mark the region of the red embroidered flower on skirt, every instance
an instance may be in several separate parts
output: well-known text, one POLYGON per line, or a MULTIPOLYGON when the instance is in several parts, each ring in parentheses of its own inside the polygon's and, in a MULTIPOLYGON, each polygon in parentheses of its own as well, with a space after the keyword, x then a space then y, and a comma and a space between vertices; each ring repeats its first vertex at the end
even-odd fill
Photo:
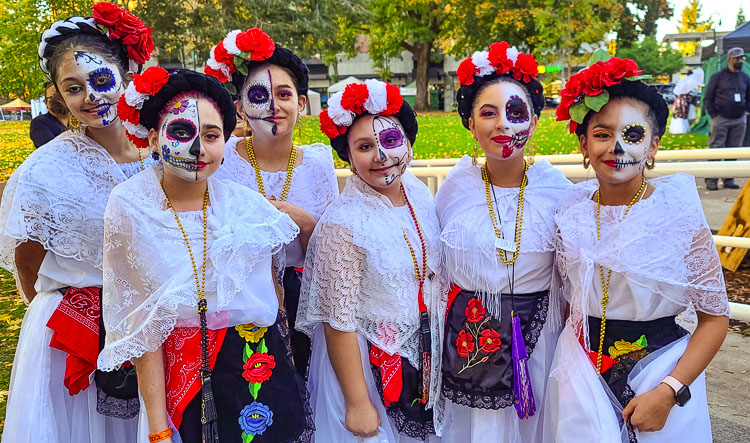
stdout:
POLYGON ((236 46, 241 51, 250 53, 250 60, 260 61, 265 60, 271 57, 275 49, 275 45, 272 39, 264 32, 257 28, 251 28, 244 32, 240 32, 236 37, 236 46))
POLYGON ((265 353, 255 352, 245 362, 243 368, 243 377, 248 381, 252 383, 261 383, 269 379, 275 366, 274 356, 265 353))
POLYGON ((500 335, 497 331, 490 329, 486 329, 480 332, 479 342, 481 350, 486 353, 493 353, 499 350, 501 343, 500 335))
POLYGON ((461 330, 456 340, 456 344, 457 350, 458 355, 462 357, 468 357, 468 353, 473 351, 475 346, 474 338, 468 333, 464 330, 461 330))
POLYGON ((471 323, 475 323, 480 321, 484 319, 484 315, 486 311, 483 305, 481 300, 475 297, 469 300, 465 309, 465 314, 467 321, 471 323))
POLYGON ((142 75, 135 75, 133 80, 136 90, 141 93, 153 96, 169 81, 169 74, 166 69, 158 66, 148 67, 142 75))
POLYGON ((357 83, 347 85, 341 99, 341 106, 345 109, 354 112, 356 115, 365 112, 364 105, 369 96, 369 90, 365 84, 355 84, 357 83))
POLYGON ((470 85, 474 83, 474 75, 476 71, 476 68, 473 63, 470 57, 461 62, 456 72, 460 85, 470 85))

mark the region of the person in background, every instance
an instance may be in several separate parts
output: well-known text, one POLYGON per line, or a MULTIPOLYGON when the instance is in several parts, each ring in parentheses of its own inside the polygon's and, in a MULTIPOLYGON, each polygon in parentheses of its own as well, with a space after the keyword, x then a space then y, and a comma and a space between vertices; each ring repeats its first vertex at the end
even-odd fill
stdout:
MULTIPOLYGON (((747 120, 746 116, 750 114, 750 76, 741 71, 745 58, 745 54, 742 48, 737 47, 731 49, 727 52, 728 66, 715 74, 710 78, 705 95, 705 107, 711 118, 711 126, 709 138, 709 148, 735 147, 741 146, 745 135, 747 120)), ((718 178, 705 178, 707 190, 718 190, 718 178)), ((735 184, 733 178, 723 178, 723 188, 738 189, 739 185, 735 184)))
POLYGON ((56 137, 66 130, 68 122, 69 112, 55 86, 51 81, 45 82, 45 94, 44 103, 49 112, 38 116, 32 119, 30 127, 30 137, 36 148, 40 147, 56 137))

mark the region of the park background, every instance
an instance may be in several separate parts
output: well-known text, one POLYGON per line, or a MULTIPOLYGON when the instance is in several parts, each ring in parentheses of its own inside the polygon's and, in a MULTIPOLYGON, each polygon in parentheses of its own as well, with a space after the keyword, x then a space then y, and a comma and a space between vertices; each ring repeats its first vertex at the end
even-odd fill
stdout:
MULTIPOLYGON (((633 58, 657 82, 671 84, 689 69, 703 65, 707 60, 723 61, 717 39, 745 24, 743 0, 723 0, 703 4, 697 0, 401 0, 221 0, 193 1, 133 0, 113 1, 130 10, 154 29, 155 53, 148 65, 201 70, 210 50, 229 30, 260 26, 279 44, 290 48, 302 56, 311 69, 311 89, 319 91, 324 108, 329 86, 349 77, 384 79, 415 92, 410 99, 419 113, 419 136, 414 148, 415 159, 452 158, 471 153, 474 142, 454 111, 455 68, 461 59, 497 40, 504 40, 537 57, 546 96, 555 97, 566 78, 584 67, 591 53, 602 47, 615 56, 633 58), (694 40, 678 41, 684 35, 694 35, 694 40)), ((40 35, 53 21, 73 15, 90 15, 92 0, 0 0, 0 104, 17 99, 28 101, 42 96, 45 78, 38 66, 37 51, 40 35)), ((0 419, 5 416, 5 403, 13 357, 25 306, 19 298, 11 274, 0 270, 0 419)), ((0 186, 34 149, 28 135, 29 121, 13 121, 24 113, 1 114, 12 121, 0 121, 0 186)), ((578 140, 566 130, 564 123, 554 121, 554 99, 542 114, 532 145, 534 154, 562 154, 578 152, 578 140)), ((707 135, 698 133, 665 135, 660 149, 698 149, 707 147, 707 135)), ((314 116, 303 117, 295 143, 327 142, 314 116)), ((336 158, 337 168, 345 164, 336 158)))

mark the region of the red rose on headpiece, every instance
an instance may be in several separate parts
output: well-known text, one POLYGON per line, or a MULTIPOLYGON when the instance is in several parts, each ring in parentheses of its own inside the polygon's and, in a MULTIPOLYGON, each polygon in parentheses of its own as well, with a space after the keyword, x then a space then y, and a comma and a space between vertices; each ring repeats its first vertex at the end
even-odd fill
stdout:
POLYGON ((387 102, 387 108, 379 114, 384 115, 392 115, 398 113, 401 108, 403 104, 403 97, 401 96, 399 88, 386 82, 387 102))
POLYGON ((639 75, 643 73, 644 71, 638 69, 636 62, 630 59, 612 58, 605 63, 605 68, 602 77, 603 82, 606 86, 610 86, 621 83, 625 78, 639 75))
POLYGON ((517 80, 527 83, 538 76, 538 65, 535 59, 531 54, 523 53, 519 53, 515 64, 515 68, 513 72, 513 77, 517 80))
POLYGON ((217 44, 214 49, 214 57, 217 62, 222 63, 230 67, 230 72, 234 72, 235 67, 234 62, 234 56, 227 51, 222 40, 222 41, 217 44))
POLYGON ((216 70, 205 64, 204 68, 204 72, 205 74, 213 77, 220 81, 221 83, 225 83, 229 80, 227 76, 221 71, 220 70, 216 70))
POLYGON ((118 21, 123 11, 120 7, 109 2, 99 2, 93 5, 93 17, 97 23, 107 27, 110 27, 118 21))
POLYGON ((139 64, 144 64, 149 59, 154 47, 154 43, 151 35, 153 31, 150 27, 144 26, 135 32, 124 37, 122 41, 128 54, 129 58, 139 64))
POLYGON ((460 85, 470 85, 474 83, 474 76, 476 69, 470 57, 461 62, 457 70, 457 75, 460 85))
POLYGON ((110 27, 110 38, 123 39, 130 34, 136 33, 141 28, 145 26, 142 21, 128 11, 123 11, 118 21, 114 23, 112 27, 110 27))
POLYGON ((123 121, 126 121, 135 124, 139 124, 140 118, 140 113, 138 109, 127 104, 126 99, 124 93, 118 101, 117 106, 117 110, 119 118, 123 121))
POLYGON ((513 61, 507 58, 507 50, 510 46, 506 41, 492 43, 489 47, 488 54, 488 59, 492 66, 496 67, 496 74, 501 75, 512 69, 513 65, 513 61))
POLYGON ((331 139, 343 134, 346 132, 346 127, 339 126, 335 124, 328 114, 328 110, 323 110, 319 115, 321 130, 325 135, 331 139))
POLYGON ((600 94, 604 85, 602 78, 602 74, 604 70, 604 63, 600 61, 581 72, 583 76, 583 94, 590 96, 595 96, 600 94))
POLYGON ((250 53, 250 60, 260 61, 265 60, 271 57, 275 49, 275 45, 270 36, 258 28, 252 28, 244 32, 240 32, 236 37, 236 46, 241 51, 250 53))
POLYGON ((157 66, 152 66, 147 69, 141 74, 135 74, 133 81, 137 92, 153 96, 169 81, 169 73, 164 68, 157 66))
POLYGON ((572 105, 575 101, 575 98, 566 97, 561 95, 561 102, 556 111, 556 121, 565 121, 571 119, 570 115, 569 110, 572 105))
POLYGON ((364 105, 370 95, 366 85, 353 83, 346 86, 341 99, 341 106, 345 109, 353 112, 356 114, 360 114, 364 112, 364 105))

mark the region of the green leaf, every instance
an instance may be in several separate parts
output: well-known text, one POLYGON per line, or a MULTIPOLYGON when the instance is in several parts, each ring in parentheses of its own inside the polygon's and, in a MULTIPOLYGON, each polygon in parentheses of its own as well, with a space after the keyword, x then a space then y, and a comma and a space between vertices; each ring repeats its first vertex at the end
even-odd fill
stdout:
POLYGON ((589 108, 595 112, 599 112, 604 105, 608 103, 610 97, 608 91, 604 90, 598 95, 594 96, 585 96, 585 103, 589 108))
POLYGON ((243 75, 247 75, 248 72, 247 67, 245 64, 245 60, 244 59, 237 56, 234 56, 234 63, 237 70, 239 72, 243 75))
POLYGON ((604 62, 608 61, 611 57, 611 55, 606 50, 602 49, 597 49, 591 56, 588 63, 588 67, 593 65, 597 62, 600 61, 604 62))
POLYGON ((229 80, 228 82, 224 84, 225 89, 233 96, 237 94, 237 90, 233 83, 232 84, 229 80))
POLYGON ((240 57, 244 60, 246 60, 250 58, 251 54, 251 52, 247 51, 241 51, 240 53, 240 57))
POLYGON ((571 116, 571 119, 577 123, 581 124, 583 121, 586 115, 591 109, 586 105, 585 100, 582 100, 577 102, 571 106, 569 112, 571 116))
POLYGON ((635 81, 647 79, 651 79, 652 77, 651 75, 645 74, 641 74, 641 75, 630 77, 626 77, 626 80, 631 81, 635 81))
POLYGON ((261 387, 261 383, 249 383, 249 390, 255 401, 256 399, 257 401, 257 396, 259 391, 261 387))
POLYGON ((244 349, 243 356, 243 360, 247 360, 251 356, 253 355, 253 351, 252 351, 247 343, 246 342, 244 349))
POLYGON ((263 338, 260 342, 260 343, 257 349, 257 352, 264 353, 268 353, 268 351, 267 347, 265 343, 265 338, 263 338))
POLYGON ((253 441, 254 437, 254 435, 246 434, 248 433, 243 432, 242 435, 242 443, 250 443, 253 441))

